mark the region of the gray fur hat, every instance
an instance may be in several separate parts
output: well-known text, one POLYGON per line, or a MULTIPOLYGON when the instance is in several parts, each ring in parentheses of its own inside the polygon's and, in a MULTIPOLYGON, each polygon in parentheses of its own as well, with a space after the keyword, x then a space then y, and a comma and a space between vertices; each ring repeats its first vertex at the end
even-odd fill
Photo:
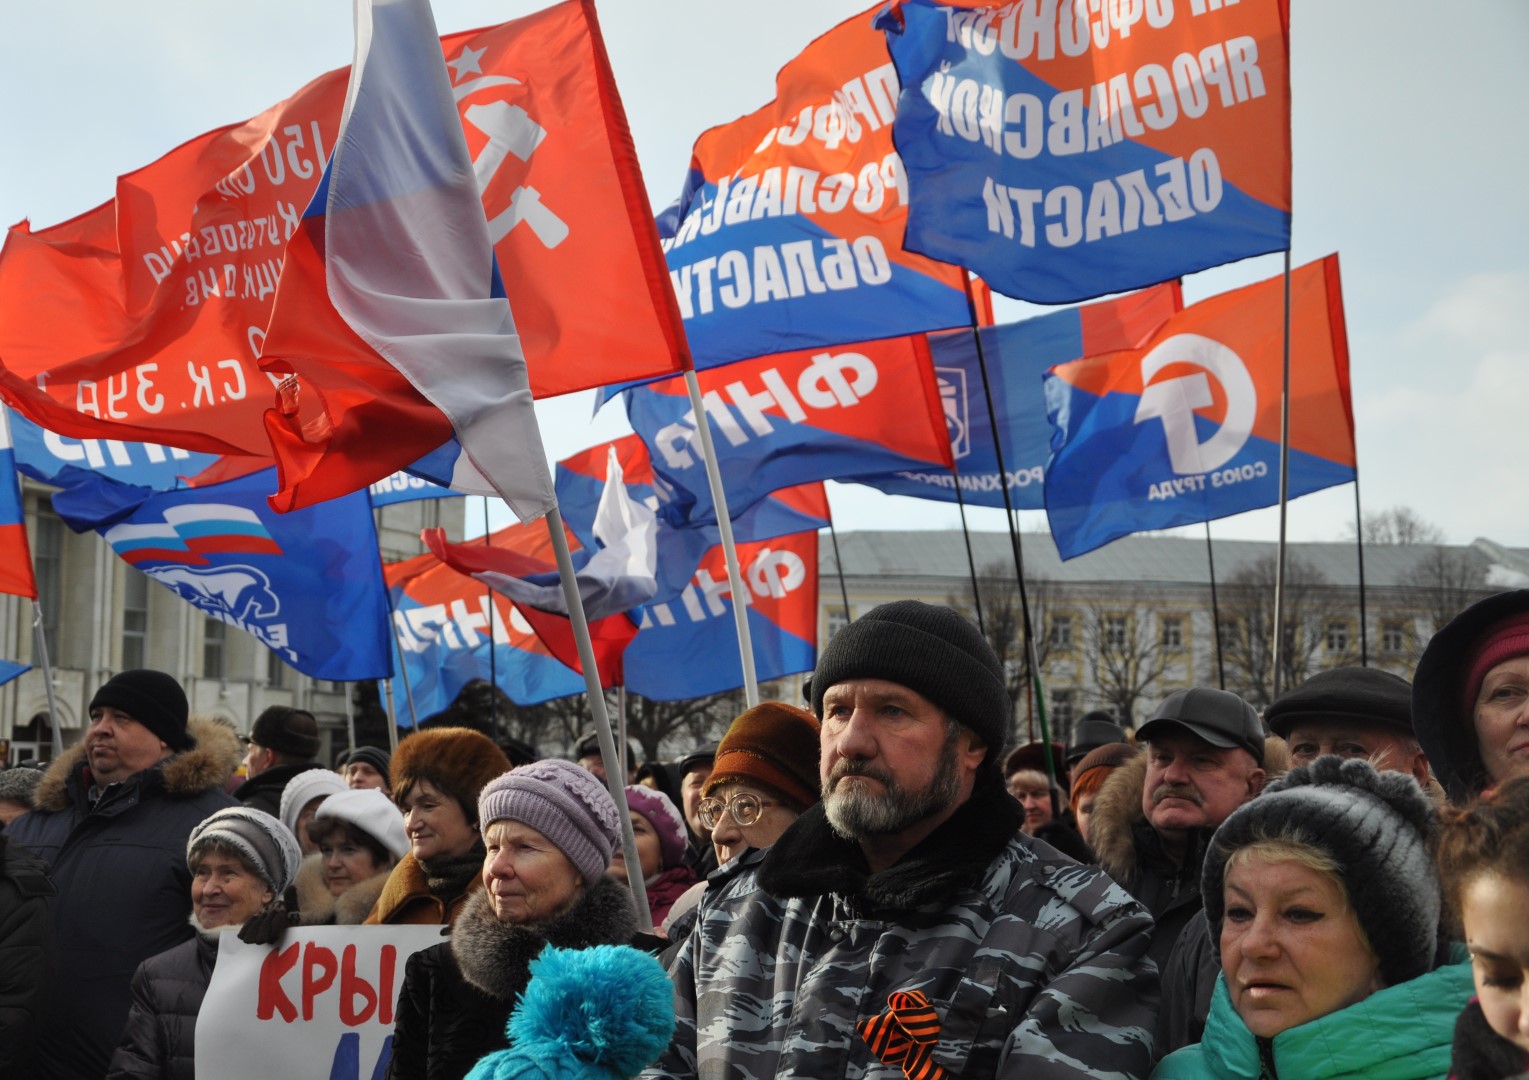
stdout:
POLYGON ((1296 767, 1231 814, 1214 834, 1203 865, 1202 894, 1213 946, 1218 949, 1225 908, 1223 889, 1227 862, 1233 852, 1263 837, 1288 837, 1329 855, 1337 865, 1353 911, 1376 953, 1386 985, 1396 985, 1433 970, 1441 908, 1441 887, 1429 853, 1429 840, 1437 823, 1434 808, 1410 774, 1376 771, 1367 761, 1326 755, 1306 766, 1296 767))
POLYGON ((42 771, 33 767, 19 766, 0 770, 0 800, 9 801, 28 807, 34 806, 36 789, 43 776, 42 771))

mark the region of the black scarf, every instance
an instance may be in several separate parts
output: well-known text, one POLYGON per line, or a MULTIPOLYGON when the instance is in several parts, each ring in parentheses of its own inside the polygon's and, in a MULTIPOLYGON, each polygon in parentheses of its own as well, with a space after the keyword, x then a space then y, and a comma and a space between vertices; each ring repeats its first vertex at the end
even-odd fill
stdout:
POLYGON ((486 851, 481 839, 477 839, 467 853, 456 857, 432 860, 428 863, 418 861, 424 873, 428 890, 433 896, 448 901, 463 894, 473 878, 481 872, 486 851))

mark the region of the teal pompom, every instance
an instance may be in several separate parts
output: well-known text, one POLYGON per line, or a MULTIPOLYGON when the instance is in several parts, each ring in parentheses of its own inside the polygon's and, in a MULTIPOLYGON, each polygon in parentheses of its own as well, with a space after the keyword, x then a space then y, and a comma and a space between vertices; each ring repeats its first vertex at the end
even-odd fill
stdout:
POLYGON ((602 945, 584 949, 560 949, 548 945, 530 967, 531 978, 507 1025, 511 1048, 485 1056, 468 1075, 467 1080, 517 1080, 524 1077, 551 1080, 627 1080, 655 1061, 668 1045, 674 1028, 673 987, 661 965, 652 956, 628 946, 602 945))

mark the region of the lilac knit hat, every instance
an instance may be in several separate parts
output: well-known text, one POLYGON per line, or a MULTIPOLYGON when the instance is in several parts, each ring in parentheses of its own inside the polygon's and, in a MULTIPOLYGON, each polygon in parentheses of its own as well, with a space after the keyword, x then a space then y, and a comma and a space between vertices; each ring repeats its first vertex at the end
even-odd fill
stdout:
POLYGON ((588 885, 602 878, 620 841, 620 821, 615 803, 598 778, 578 765, 558 759, 547 759, 511 770, 488 783, 479 795, 478 820, 485 832, 493 821, 510 820, 522 822, 546 836, 577 868, 588 885))
POLYGON ((662 857, 662 868, 667 870, 679 865, 683 862, 687 846, 687 829, 684 819, 673 803, 663 792, 642 785, 630 785, 625 788, 629 809, 645 818, 655 831, 660 841, 662 857))

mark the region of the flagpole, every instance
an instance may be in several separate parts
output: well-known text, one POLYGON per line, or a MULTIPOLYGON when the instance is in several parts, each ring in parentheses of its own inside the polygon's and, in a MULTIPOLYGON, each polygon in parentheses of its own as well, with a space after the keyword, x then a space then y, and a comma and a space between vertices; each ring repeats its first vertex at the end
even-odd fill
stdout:
POLYGON ((1368 667, 1366 590, 1363 533, 1363 524, 1360 501, 1359 473, 1356 449, 1355 462, 1354 494, 1356 521, 1356 545, 1358 572, 1361 657, 1361 666, 1368 667))
MULTIPOLYGON (((389 627, 394 639, 399 661, 398 665, 399 673, 404 685, 411 722, 411 727, 418 731, 419 721, 412 692, 412 687, 404 657, 403 644, 398 634, 398 628, 391 588, 387 589, 388 617, 389 627)), ((396 751, 398 740, 396 718, 390 733, 391 750, 396 751)), ((391 709, 391 693, 389 689, 389 704, 391 709)))
POLYGON ((391 678, 382 680, 382 692, 386 700, 384 708, 390 730, 390 752, 396 752, 397 744, 397 723, 396 710, 392 699, 391 678))
POLYGON ((986 636, 982 605, 981 601, 979 580, 975 563, 968 525, 963 491, 958 470, 953 462, 951 469, 962 526, 962 531, 972 585, 975 611, 980 633, 986 636))
POLYGON ((345 690, 348 749, 355 750, 357 743, 351 685, 347 682, 345 690))
POLYGON ((1213 619, 1213 631, 1220 689, 1225 691, 1226 684, 1221 635, 1221 627, 1214 562, 1214 558, 1210 527, 1208 519, 1205 523, 1206 540, 1213 619))
MULTIPOLYGON (((640 930, 651 933, 653 925, 625 793, 625 774, 619 771, 620 756, 617 752, 583 604, 578 588, 560 510, 554 504, 545 517, 559 572, 559 577, 586 685, 586 692, 605 768, 607 789, 616 805, 621 829, 623 858, 640 930)), ((719 508, 719 518, 725 518, 725 505, 719 508)), ((705 418, 698 412, 701 428, 705 428, 705 418)))
POLYGON ((734 619, 737 631, 746 702, 750 708, 760 704, 747 610, 749 599, 740 571, 730 516, 707 416, 694 369, 687 365, 684 378, 700 441, 711 495, 721 538, 731 594, 734 619))
MULTIPOLYGON (((1043 693, 1041 677, 1033 636, 1033 629, 1023 568, 1022 545, 1014 520, 1014 509, 1008 483, 1008 473, 1003 455, 1001 440, 980 331, 975 300, 968 274, 964 282, 972 325, 971 329, 976 350, 999 476, 999 487, 1003 497, 1006 521, 1013 551, 1021 606, 1024 651, 1027 658, 1030 675, 1026 701, 1029 709, 1029 692, 1033 691, 1038 696, 1043 693)), ((1047 748, 1044 757, 1048 780, 1056 781, 1055 766, 1050 753, 1050 735, 1047 715, 1043 701, 1037 712, 1040 722, 1042 740, 1047 748)))
MULTIPOLYGON (((490 588, 485 590, 489 613, 490 695, 490 724, 495 740, 499 738, 499 728, 497 710, 497 650, 493 634, 493 625, 496 614, 493 590, 490 588)), ((483 496, 482 501, 484 524, 484 545, 490 547, 489 497, 483 496)))
POLYGON ((1279 495, 1279 516, 1274 605, 1272 696, 1276 698, 1281 694, 1281 666, 1283 658, 1283 588, 1286 565, 1289 465, 1290 364, 1291 290, 1291 252, 1287 246, 1284 256, 1284 296, 1279 495))
POLYGON ((53 683, 53 675, 44 631, 43 614, 39 600, 33 598, 32 603, 34 616, 33 623, 36 650, 41 663, 50 720, 51 749, 54 760, 58 760, 63 754, 63 747, 61 729, 61 718, 57 705, 53 683))
POLYGON ((835 558, 835 567, 843 606, 847 623, 854 621, 849 602, 835 526, 830 515, 828 526, 835 558))

